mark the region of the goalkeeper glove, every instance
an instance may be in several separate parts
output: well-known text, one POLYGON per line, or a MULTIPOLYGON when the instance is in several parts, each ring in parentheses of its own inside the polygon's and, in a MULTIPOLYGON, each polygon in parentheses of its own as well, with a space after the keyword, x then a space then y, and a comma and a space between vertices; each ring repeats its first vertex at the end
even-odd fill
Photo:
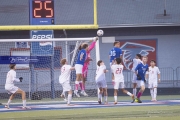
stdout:
POLYGON ((23 78, 21 76, 19 79, 21 83, 23 79, 23 78))

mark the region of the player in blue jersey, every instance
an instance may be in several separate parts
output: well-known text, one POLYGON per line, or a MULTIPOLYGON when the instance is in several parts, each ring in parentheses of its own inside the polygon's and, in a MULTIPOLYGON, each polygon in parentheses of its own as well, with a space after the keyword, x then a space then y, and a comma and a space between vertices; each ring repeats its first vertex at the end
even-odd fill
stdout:
POLYGON ((82 69, 84 64, 86 60, 87 54, 86 56, 86 52, 88 49, 88 44, 85 44, 81 47, 83 48, 79 51, 77 61, 75 65, 76 75, 75 87, 74 94, 78 97, 80 97, 79 93, 78 95, 78 90, 79 82, 81 81, 82 77, 82 69))
MULTIPOLYGON (((116 41, 114 42, 114 47, 110 50, 110 52, 109 52, 110 66, 112 66, 113 63, 114 63, 114 61, 116 58, 121 58, 122 59, 122 50, 120 49, 120 42, 119 41, 116 41)), ((114 75, 113 72, 112 72, 112 83, 113 83, 113 86, 115 82, 114 82, 114 75)), ((112 71, 112 70, 111 70, 112 71)))
POLYGON ((132 103, 135 101, 139 103, 143 103, 142 102, 140 99, 140 98, 143 93, 145 89, 145 84, 146 80, 145 75, 146 77, 146 73, 148 70, 147 59, 148 59, 145 55, 142 59, 142 63, 138 64, 136 68, 135 69, 135 73, 137 76, 137 86, 141 88, 140 89, 137 95, 137 98, 132 101, 132 103))

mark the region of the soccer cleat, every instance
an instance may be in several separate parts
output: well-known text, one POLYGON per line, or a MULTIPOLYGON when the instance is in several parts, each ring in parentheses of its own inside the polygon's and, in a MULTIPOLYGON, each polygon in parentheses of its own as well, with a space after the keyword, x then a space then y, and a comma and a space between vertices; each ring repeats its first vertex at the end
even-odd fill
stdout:
POLYGON ((130 103, 134 103, 136 100, 137 99, 132 99, 134 100, 130 103))
POLYGON ((5 108, 9 109, 9 105, 5 105, 5 108))
POLYGON ((27 106, 23 106, 22 109, 26 110, 31 109, 31 108, 27 106))
POLYGON ((79 98, 81 96, 76 92, 74 91, 75 96, 79 98))
POLYGON ((98 103, 101 104, 102 103, 101 100, 98 100, 98 103))
POLYGON ((85 91, 81 91, 81 94, 84 96, 88 96, 88 95, 85 91))
POLYGON ((118 104, 116 103, 118 102, 114 102, 114 105, 118 104))
POLYGON ((138 98, 136 98, 136 99, 138 103, 142 103, 142 101, 138 98))

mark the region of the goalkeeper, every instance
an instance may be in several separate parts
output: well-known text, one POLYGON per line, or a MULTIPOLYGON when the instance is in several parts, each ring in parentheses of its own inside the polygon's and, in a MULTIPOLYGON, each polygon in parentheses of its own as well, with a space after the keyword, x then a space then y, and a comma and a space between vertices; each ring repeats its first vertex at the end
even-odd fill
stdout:
POLYGON ((15 68, 16 70, 16 64, 10 64, 9 66, 10 70, 7 74, 6 80, 5 89, 8 93, 8 94, 12 94, 11 95, 6 105, 5 104, 5 108, 9 109, 9 106, 12 100, 15 96, 17 94, 21 94, 22 96, 23 107, 21 108, 26 109, 32 109, 26 106, 26 95, 25 91, 24 91, 19 88, 15 86, 14 87, 14 82, 22 82, 23 78, 22 77, 18 78, 16 78, 16 73, 15 68))
MULTIPOLYGON (((85 82, 87 78, 88 68, 88 67, 90 63, 91 60, 92 62, 92 60, 90 55, 91 49, 92 51, 95 46, 96 42, 98 39, 98 37, 94 37, 93 40, 92 42, 91 40, 91 44, 89 46, 87 52, 86 50, 87 55, 86 60, 83 67, 82 71, 82 75, 83 79, 82 83, 80 83, 81 91, 82 89, 81 93, 82 95, 87 96, 88 96, 85 91, 85 82)), ((84 44, 85 44, 87 43, 83 43, 81 46, 84 44)))

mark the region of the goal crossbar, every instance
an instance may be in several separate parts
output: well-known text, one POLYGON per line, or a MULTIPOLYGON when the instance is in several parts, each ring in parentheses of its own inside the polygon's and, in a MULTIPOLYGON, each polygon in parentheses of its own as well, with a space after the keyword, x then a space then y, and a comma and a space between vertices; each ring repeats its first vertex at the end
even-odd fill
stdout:
POLYGON ((67 41, 88 41, 94 39, 92 38, 54 38, 52 39, 0 39, 0 42, 37 42, 42 41, 46 42, 47 40, 47 42, 52 41, 64 41, 62 42, 67 41))

